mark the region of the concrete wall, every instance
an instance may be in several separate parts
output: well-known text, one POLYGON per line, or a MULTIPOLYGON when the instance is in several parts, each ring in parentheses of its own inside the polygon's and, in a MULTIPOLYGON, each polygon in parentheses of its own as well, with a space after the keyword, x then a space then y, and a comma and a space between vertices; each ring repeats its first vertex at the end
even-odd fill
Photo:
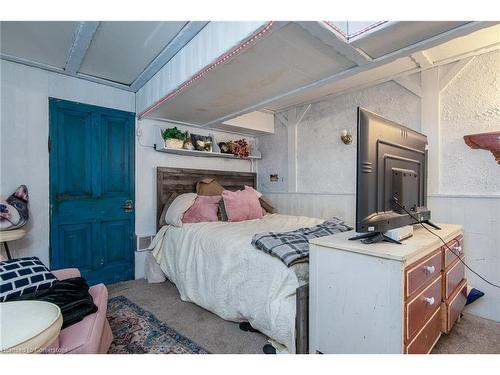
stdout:
POLYGON ((19 184, 28 185, 30 200, 30 220, 27 226, 28 234, 21 240, 10 243, 10 247, 16 256, 38 256, 45 264, 49 264, 49 157, 47 145, 49 129, 49 97, 52 97, 134 112, 135 108, 135 99, 132 93, 71 77, 1 60, 0 67, 0 195, 9 196, 19 184))
POLYGON ((441 165, 440 192, 454 194, 500 194, 500 168, 494 161, 493 155, 489 151, 472 149, 464 144, 463 135, 496 131, 500 131, 500 50, 482 56, 475 59, 460 72, 441 94, 441 165))
MULTIPOLYGON (((195 134, 206 135, 210 133, 216 138, 217 142, 232 139, 246 138, 250 142, 255 140, 251 137, 227 133, 171 124, 165 122, 150 120, 141 120, 136 123, 140 136, 136 136, 136 235, 154 235, 156 231, 156 167, 170 167, 204 169, 247 172, 251 171, 252 165, 250 161, 186 156, 175 155, 157 152, 151 147, 158 139, 159 128, 165 128, 175 126, 183 131, 187 130, 195 134)), ((136 252, 136 278, 142 278, 144 274, 144 253, 136 252)))
MULTIPOLYGON (((289 191, 288 171, 293 155, 288 155, 287 130, 276 117, 275 122, 275 134, 259 137, 259 147, 264 157, 258 164, 259 189, 273 201, 279 212, 325 218, 333 216, 342 217, 353 226, 355 219, 355 184, 356 136, 352 145, 345 146, 340 139, 341 129, 347 129, 356 134, 356 107, 361 106, 416 130, 421 130, 422 111, 420 98, 394 82, 387 83, 335 97, 313 104, 298 127, 297 138, 297 191, 289 191), (280 182, 269 182, 269 174, 279 174, 280 182)), ((439 139, 439 161, 429 161, 440 164, 439 190, 429 196, 428 202, 434 221, 464 224, 466 260, 471 267, 495 283, 500 283, 500 255, 499 251, 500 235, 500 169, 490 152, 479 150, 472 150, 463 142, 462 135, 497 130, 500 123, 500 71, 500 52, 493 52, 476 58, 441 92, 440 99, 441 107, 439 139)), ((486 296, 469 307, 469 311, 481 316, 500 321, 500 291, 482 282, 469 271, 467 275, 471 285, 485 292, 486 296)), ((445 66, 439 69, 443 74, 451 68, 445 66)))

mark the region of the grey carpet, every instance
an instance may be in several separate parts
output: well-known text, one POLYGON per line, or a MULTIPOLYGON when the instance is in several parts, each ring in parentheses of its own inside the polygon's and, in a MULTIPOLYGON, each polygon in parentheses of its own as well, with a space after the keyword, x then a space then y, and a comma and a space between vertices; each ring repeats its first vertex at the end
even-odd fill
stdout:
POLYGON ((500 354, 500 323, 468 314, 463 314, 463 316, 454 326, 449 335, 443 335, 434 348, 432 353, 439 354, 500 354))
MULTIPOLYGON (((160 320, 165 322, 173 329, 194 341, 212 353, 262 353, 262 348, 267 342, 267 337, 261 334, 240 331, 238 323, 225 321, 214 314, 194 304, 181 301, 179 294, 175 286, 169 282, 154 284, 148 284, 146 280, 142 279, 108 285, 110 298, 119 295, 123 295, 144 309, 152 313, 160 320)), ((463 318, 457 323, 449 335, 443 335, 434 349, 432 353, 451 353, 455 354, 470 353, 500 353, 500 323, 470 315, 464 314, 463 318)))
POLYGON ((194 304, 182 301, 175 285, 169 282, 153 284, 148 284, 146 280, 142 279, 123 282, 107 286, 110 298, 116 296, 122 295, 141 307, 155 315, 159 320, 163 321, 170 327, 212 353, 228 354, 251 353, 262 353, 262 348, 267 342, 267 337, 261 334, 241 331, 238 323, 229 322, 206 310, 194 304))

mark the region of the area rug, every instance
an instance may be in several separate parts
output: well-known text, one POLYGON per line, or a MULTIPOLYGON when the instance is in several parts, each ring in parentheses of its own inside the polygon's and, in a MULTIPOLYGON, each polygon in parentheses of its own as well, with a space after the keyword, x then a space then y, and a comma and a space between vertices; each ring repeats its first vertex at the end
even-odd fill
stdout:
POLYGON ((143 309, 123 296, 117 296, 108 301, 107 315, 114 338, 108 353, 113 354, 131 354, 152 353, 175 354, 207 354, 208 352, 199 345, 172 329, 165 323, 159 320, 151 313, 143 309))

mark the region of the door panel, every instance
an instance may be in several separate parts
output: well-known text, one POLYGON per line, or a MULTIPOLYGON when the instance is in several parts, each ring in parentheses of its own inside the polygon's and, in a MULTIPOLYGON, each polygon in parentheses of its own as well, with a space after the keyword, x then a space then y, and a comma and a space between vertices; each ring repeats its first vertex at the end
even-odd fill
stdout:
POLYGON ((51 205, 50 228, 51 268, 78 267, 90 285, 101 282, 108 283, 134 278, 134 211, 122 208, 126 201, 134 201, 134 114, 126 112, 55 99, 50 99, 50 137, 52 146, 50 156, 50 199, 51 205))
POLYGON ((131 252, 128 251, 123 252, 123 249, 128 249, 130 245, 129 236, 130 238, 129 228, 129 224, 127 220, 120 221, 102 222, 102 244, 104 251, 106 264, 125 262, 129 260, 127 255, 131 252))
POLYGON ((83 223, 79 224, 59 225, 59 244, 64 251, 62 251, 63 264, 77 264, 80 271, 84 273, 89 271, 93 268, 92 255, 92 223, 83 223))
POLYGON ((92 192, 91 135, 91 113, 87 112, 65 111, 58 111, 58 122, 65 126, 58 129, 57 154, 66 156, 57 160, 59 175, 58 195, 56 199, 61 200, 73 198, 71 197, 91 196, 92 192))
POLYGON ((126 118, 115 117, 107 115, 101 116, 102 139, 102 173, 103 187, 102 191, 105 196, 127 196, 130 186, 128 177, 130 172, 130 148, 128 134, 120 130, 125 126, 128 119, 126 118))

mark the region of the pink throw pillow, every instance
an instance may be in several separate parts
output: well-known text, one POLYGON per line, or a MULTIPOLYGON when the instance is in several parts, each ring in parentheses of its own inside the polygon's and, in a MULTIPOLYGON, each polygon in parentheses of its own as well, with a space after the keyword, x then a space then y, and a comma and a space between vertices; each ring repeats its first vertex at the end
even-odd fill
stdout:
POLYGON ((261 203, 260 202, 260 198, 262 195, 261 193, 256 190, 252 187, 245 185, 244 188, 245 190, 249 190, 254 192, 259 200, 259 204, 261 207, 262 212, 262 216, 265 216, 267 213, 267 211, 263 208, 261 203))
POLYGON ((198 196, 195 200, 193 205, 184 213, 182 220, 183 223, 213 222, 218 221, 217 213, 221 196, 198 196))
POLYGON ((245 188, 246 189, 233 192, 232 191, 224 190, 222 194, 225 208, 229 222, 237 222, 247 220, 259 219, 263 217, 262 209, 258 198, 254 190, 245 188))

